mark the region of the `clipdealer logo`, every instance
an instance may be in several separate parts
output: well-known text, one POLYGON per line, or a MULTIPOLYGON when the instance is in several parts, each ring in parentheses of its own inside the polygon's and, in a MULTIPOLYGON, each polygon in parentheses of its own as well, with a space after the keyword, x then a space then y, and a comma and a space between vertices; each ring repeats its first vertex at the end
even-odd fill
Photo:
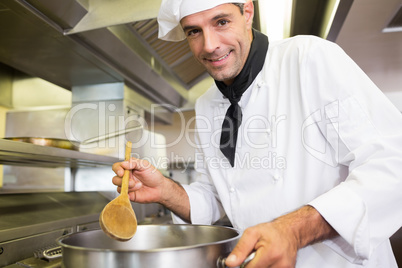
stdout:
MULTIPOLYGON (((250 153, 246 153, 241 155, 236 152, 235 163, 235 167, 241 169, 278 169, 283 170, 287 168, 286 158, 277 154, 276 152, 267 151, 265 156, 254 156, 250 153)), ((197 153, 195 155, 196 161, 204 164, 204 169, 208 165, 209 168, 213 169, 232 168, 229 162, 226 158, 217 156, 211 157, 205 157, 201 154, 197 153)))
POLYGON ((337 166, 339 162, 339 148, 340 142, 339 131, 339 118, 340 114, 339 109, 339 101, 335 101, 325 106, 323 109, 319 109, 314 112, 303 122, 301 136, 302 134, 302 142, 303 146, 308 153, 318 160, 333 167, 337 166))
MULTIPOLYGON (((75 106, 69 111, 65 121, 65 134, 71 141, 83 140, 75 131, 80 128, 88 127, 88 122, 82 122, 80 113, 90 113, 96 121, 89 123, 97 127, 91 132, 100 137, 104 137, 113 132, 115 139, 100 139, 94 142, 82 145, 87 149, 96 148, 115 148, 119 150, 125 150, 120 145, 126 143, 126 132, 118 132, 134 124, 153 133, 157 130, 155 114, 168 111, 175 113, 178 118, 178 128, 175 132, 174 138, 162 143, 150 135, 145 135, 141 132, 137 139, 133 144, 133 148, 139 148, 145 145, 153 149, 172 149, 179 143, 183 142, 195 150, 194 159, 171 152, 163 157, 143 155, 135 155, 135 157, 144 158, 157 166, 166 166, 175 162, 185 163, 188 167, 192 162, 200 160, 203 156, 195 149, 202 149, 215 148, 217 152, 216 156, 204 158, 204 162, 209 163, 212 167, 217 168, 229 166, 229 164, 223 156, 219 154, 221 128, 224 115, 211 118, 199 115, 186 118, 181 110, 171 105, 166 105, 155 104, 151 106, 151 117, 148 122, 137 115, 116 115, 115 111, 117 107, 113 104, 107 104, 107 102, 99 102, 97 103, 82 103, 75 106), (209 137, 206 139, 200 139, 196 136, 209 137)), ((237 153, 235 158, 236 166, 243 168, 274 168, 283 169, 287 168, 286 156, 282 155, 277 151, 279 135, 284 130, 278 131, 288 119, 286 115, 273 115, 269 119, 259 114, 248 118, 243 122, 239 130, 242 138, 238 140, 237 148, 241 149, 243 146, 264 152, 257 156, 250 153, 241 154, 237 153)), ((300 135, 301 144, 306 151, 315 158, 331 166, 336 166, 338 162, 337 151, 339 143, 338 131, 339 103, 336 101, 314 112, 305 119, 301 127, 300 135), (317 139, 317 135, 324 138, 317 139)))
MULTIPOLYGON (((84 149, 103 148, 120 148, 120 145, 126 142, 125 134, 140 129, 147 128, 147 123, 143 118, 136 114, 128 116, 115 114, 116 106, 115 104, 108 104, 105 102, 100 102, 96 103, 82 103, 72 107, 66 116, 65 120, 64 129, 66 137, 71 141, 77 141, 81 142, 80 147, 84 149), (90 137, 86 136, 90 133, 90 137)), ((146 142, 147 137, 140 135, 134 146, 143 146, 146 142)))

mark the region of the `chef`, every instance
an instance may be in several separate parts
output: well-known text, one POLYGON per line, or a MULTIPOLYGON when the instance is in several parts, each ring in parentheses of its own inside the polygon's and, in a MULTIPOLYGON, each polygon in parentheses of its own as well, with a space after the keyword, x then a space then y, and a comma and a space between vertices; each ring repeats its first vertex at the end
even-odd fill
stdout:
POLYGON ((276 42, 269 42, 267 37, 252 28, 254 10, 253 3, 248 0, 163 0, 158 17, 160 39, 178 41, 186 39, 195 57, 216 81, 196 102, 197 145, 195 158, 198 180, 190 185, 181 185, 165 177, 147 162, 139 159, 114 164, 113 169, 117 175, 113 180, 114 185, 120 186, 124 169, 131 169, 130 200, 141 203, 158 202, 174 212, 174 223, 212 224, 227 215, 234 228, 244 231, 240 240, 225 262, 228 267, 239 266, 251 252, 255 252, 255 257, 246 267, 397 267, 388 238, 402 226, 402 116, 358 66, 334 43, 310 36, 299 36, 276 42))

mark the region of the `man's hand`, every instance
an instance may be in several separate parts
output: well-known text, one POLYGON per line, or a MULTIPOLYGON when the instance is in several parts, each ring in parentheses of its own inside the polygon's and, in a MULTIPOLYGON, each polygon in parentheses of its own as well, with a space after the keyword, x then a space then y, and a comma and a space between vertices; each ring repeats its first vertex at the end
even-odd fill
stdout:
POLYGON ((337 235, 336 231, 331 227, 313 207, 309 206, 305 206, 298 210, 278 218, 272 222, 259 224, 245 230, 237 245, 227 259, 225 264, 229 267, 239 266, 252 251, 257 252, 254 258, 247 266, 247 268, 264 267, 295 267, 297 254, 297 251, 301 248, 320 241, 331 238, 337 235))
POLYGON ((129 196, 131 201, 142 203, 160 202, 163 186, 167 179, 153 166, 147 161, 139 159, 131 158, 130 161, 126 161, 115 163, 112 168, 116 175, 112 180, 113 184, 118 186, 117 190, 120 194, 121 188, 122 178, 125 170, 131 170, 129 180, 129 196))
POLYGON ((126 161, 115 163, 112 168, 116 175, 112 180, 113 184, 118 185, 117 192, 121 191, 122 176, 124 175, 124 170, 130 170, 129 185, 129 196, 131 201, 142 203, 159 203, 167 208, 186 221, 190 222, 190 204, 188 196, 186 192, 181 185, 170 179, 164 177, 159 170, 158 170, 147 161, 135 158, 131 158, 130 161, 126 161))
POLYGON ((268 223, 263 223, 246 229, 235 248, 227 259, 226 264, 230 267, 239 266, 243 261, 252 251, 256 251, 256 254, 254 258, 247 266, 247 268, 252 267, 293 267, 295 266, 297 251, 298 250, 296 238, 288 232, 286 232, 286 228, 274 222, 270 222, 268 223))

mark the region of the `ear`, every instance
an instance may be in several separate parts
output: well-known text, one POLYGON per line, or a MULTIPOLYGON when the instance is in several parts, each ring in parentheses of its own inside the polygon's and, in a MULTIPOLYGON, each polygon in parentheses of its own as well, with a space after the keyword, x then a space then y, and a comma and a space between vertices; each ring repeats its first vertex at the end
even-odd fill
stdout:
POLYGON ((254 14, 254 6, 252 0, 247 0, 247 1, 244 5, 244 15, 246 20, 247 28, 247 29, 251 29, 252 27, 253 20, 254 14))

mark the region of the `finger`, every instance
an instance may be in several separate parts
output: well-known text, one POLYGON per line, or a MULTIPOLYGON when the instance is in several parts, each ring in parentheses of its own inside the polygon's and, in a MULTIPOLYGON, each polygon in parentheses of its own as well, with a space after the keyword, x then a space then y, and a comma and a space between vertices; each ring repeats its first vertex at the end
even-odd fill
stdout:
POLYGON ((128 161, 117 162, 113 164, 112 169, 116 174, 117 175, 121 177, 124 175, 124 170, 134 170, 132 169, 140 170, 142 169, 144 165, 143 163, 144 161, 140 159, 134 158, 130 158, 130 160, 128 161))
POLYGON ((140 171, 145 169, 150 166, 150 163, 148 161, 141 159, 134 158, 130 158, 130 160, 121 162, 121 166, 125 169, 134 170, 136 170, 140 171))
POLYGON ((122 177, 124 174, 124 168, 122 166, 122 162, 116 162, 118 163, 114 163, 112 167, 112 169, 115 173, 117 176, 122 177))
POLYGON ((254 250, 256 243, 257 243, 260 236, 258 233, 251 228, 250 228, 245 230, 245 231, 239 240, 239 241, 231 253, 226 260, 226 265, 230 267, 233 267, 238 266, 243 263, 243 262, 247 257, 254 250))
POLYGON ((135 202, 136 197, 136 193, 134 192, 129 192, 129 194, 128 194, 131 201, 135 202))
MULTIPOLYGON (((138 182, 140 182, 139 180, 135 178, 130 176, 129 181, 129 186, 128 184, 129 189, 134 187, 138 182)), ((121 186, 122 182, 122 178, 117 176, 116 176, 112 178, 112 183, 117 186, 121 186)))
POLYGON ((156 172, 158 169, 152 165, 149 161, 142 159, 131 158, 129 162, 125 163, 123 161, 122 165, 125 169, 126 168, 133 170, 133 173, 138 172, 136 171, 140 172, 148 170, 149 171, 156 172))
POLYGON ((128 186, 130 192, 131 189, 132 191, 136 183, 134 180, 135 179, 129 179, 128 186))
POLYGON ((246 266, 246 268, 255 268, 270 267, 274 268, 275 267, 295 267, 295 263, 288 259, 277 258, 273 257, 270 253, 262 251, 258 250, 260 251, 257 251, 255 256, 246 266))
POLYGON ((253 258, 247 262, 246 268, 250 268, 267 267, 271 267, 269 262, 262 261, 261 256, 265 254, 260 250, 258 250, 253 254, 255 254, 253 258))
POLYGON ((128 190, 132 191, 136 191, 140 189, 143 185, 141 181, 137 181, 137 182, 134 183, 134 181, 132 187, 128 190))
POLYGON ((112 178, 112 183, 116 186, 121 186, 122 182, 122 178, 117 176, 116 176, 112 178))
MULTIPOLYGON (((142 182, 138 180, 133 178, 134 179, 129 179, 129 183, 128 185, 129 191, 134 191, 140 189, 142 186, 142 182)), ((113 177, 112 182, 116 187, 117 185, 119 189, 120 188, 122 183, 122 178, 115 176, 116 177, 113 177)))

